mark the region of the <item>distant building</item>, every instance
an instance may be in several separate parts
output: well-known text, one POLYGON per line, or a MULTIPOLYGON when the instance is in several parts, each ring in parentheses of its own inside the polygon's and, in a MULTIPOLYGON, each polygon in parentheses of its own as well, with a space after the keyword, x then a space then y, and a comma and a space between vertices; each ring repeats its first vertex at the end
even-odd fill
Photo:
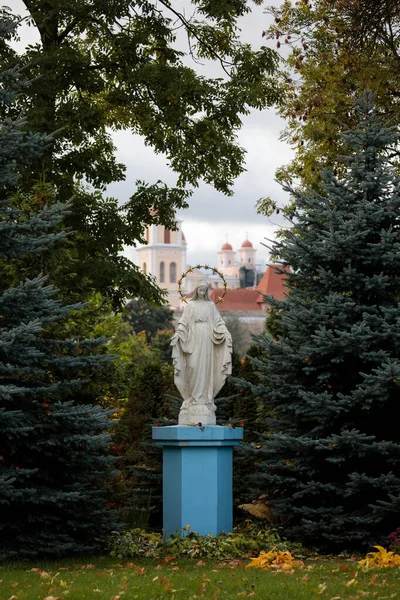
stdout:
MULTIPOLYGON (((217 304, 221 313, 236 312, 243 321, 254 324, 249 329, 256 331, 261 327, 254 322, 264 323, 266 305, 263 300, 263 294, 270 294, 279 299, 284 298, 284 277, 278 275, 269 266, 257 286, 257 275, 261 276, 256 263, 256 250, 247 238, 236 252, 228 242, 223 244, 218 254, 218 270, 223 274, 227 284, 227 292, 223 302, 217 304)), ((187 243, 182 228, 182 221, 178 221, 178 231, 171 231, 160 225, 152 225, 146 229, 145 237, 148 244, 137 248, 137 261, 141 270, 155 277, 159 286, 168 291, 168 302, 174 310, 182 309, 182 300, 178 290, 178 282, 182 274, 188 272, 182 283, 182 293, 189 298, 199 278, 206 280, 209 286, 211 299, 216 301, 223 291, 220 276, 209 271, 202 271, 193 266, 189 273, 187 262, 187 243)))
MULTIPOLYGON (((171 231, 160 225, 152 225, 145 230, 146 245, 137 248, 137 262, 142 271, 155 277, 159 286, 168 291, 168 301, 172 308, 176 309, 181 306, 181 300, 178 288, 178 282, 182 274, 187 271, 187 243, 181 226, 183 221, 178 221, 178 231, 171 231)), ((236 253, 228 242, 223 245, 218 253, 218 269, 224 275, 228 289, 254 287, 257 281, 256 250, 247 238, 236 253)), ((182 283, 182 290, 184 294, 191 294, 198 279, 205 279, 212 290, 221 286, 221 278, 210 271, 201 271, 194 266, 192 271, 187 274, 182 283)))
MULTIPOLYGON (((287 291, 285 286, 286 276, 277 274, 274 267, 279 265, 270 264, 256 288, 228 289, 224 297, 223 301, 218 303, 218 308, 222 316, 227 316, 234 313, 247 327, 252 333, 257 334, 261 333, 265 327, 266 312, 268 308, 264 296, 269 295, 279 300, 283 300, 287 291)), ((210 293, 210 299, 217 303, 218 298, 222 296, 223 292, 223 288, 213 289, 210 293)))
POLYGON ((151 274, 155 277, 160 288, 168 290, 168 301, 172 308, 177 308, 180 304, 180 296, 178 290, 178 281, 181 275, 186 269, 186 250, 187 244, 181 226, 182 221, 178 221, 178 231, 170 231, 161 225, 152 225, 146 229, 145 234, 147 245, 142 246, 137 249, 137 259, 140 269, 145 273, 151 274))

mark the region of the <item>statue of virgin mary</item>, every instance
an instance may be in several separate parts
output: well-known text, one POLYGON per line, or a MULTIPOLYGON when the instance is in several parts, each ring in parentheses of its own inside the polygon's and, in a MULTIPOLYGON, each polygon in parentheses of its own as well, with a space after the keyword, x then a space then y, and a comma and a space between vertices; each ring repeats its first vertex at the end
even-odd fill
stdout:
POLYGON ((216 425, 214 398, 225 382, 227 375, 231 374, 232 362, 232 341, 231 336, 215 304, 208 297, 208 284, 203 280, 199 280, 196 285, 192 299, 185 307, 181 318, 178 324, 176 332, 171 341, 174 370, 174 381, 183 399, 183 403, 180 410, 179 419, 179 425, 191 424, 200 422, 204 425, 216 425))

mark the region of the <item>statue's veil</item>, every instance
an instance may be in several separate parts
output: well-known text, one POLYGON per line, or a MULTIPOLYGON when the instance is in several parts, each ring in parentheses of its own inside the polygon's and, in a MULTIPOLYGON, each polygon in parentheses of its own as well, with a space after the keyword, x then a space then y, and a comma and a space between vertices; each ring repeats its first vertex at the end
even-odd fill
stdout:
POLYGON ((192 299, 190 300, 194 301, 198 299, 198 288, 202 286, 205 286, 206 288, 206 293, 204 297, 204 300, 210 301, 208 289, 208 285, 206 281, 204 280, 197 280, 192 299))

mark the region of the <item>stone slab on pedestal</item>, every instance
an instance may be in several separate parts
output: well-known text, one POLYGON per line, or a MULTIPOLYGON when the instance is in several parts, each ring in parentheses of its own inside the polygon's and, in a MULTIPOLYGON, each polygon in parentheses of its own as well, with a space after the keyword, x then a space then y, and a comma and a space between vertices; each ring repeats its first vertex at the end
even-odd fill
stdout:
POLYGON ((210 534, 215 535, 232 530, 232 447, 238 445, 243 437, 243 429, 218 426, 171 426, 169 427, 153 427, 152 434, 157 445, 163 447, 163 528, 167 537, 189 525, 191 530, 203 535, 210 534))

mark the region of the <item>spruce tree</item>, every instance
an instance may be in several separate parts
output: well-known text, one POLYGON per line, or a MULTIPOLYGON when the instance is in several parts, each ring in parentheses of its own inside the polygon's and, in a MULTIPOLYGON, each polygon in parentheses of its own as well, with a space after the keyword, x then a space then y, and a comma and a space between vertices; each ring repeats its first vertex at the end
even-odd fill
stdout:
POLYGON ((291 265, 292 271, 288 277, 288 294, 283 302, 268 299, 281 318, 277 340, 260 337, 261 358, 254 361, 258 382, 240 382, 257 397, 259 416, 265 435, 261 448, 253 455, 258 470, 247 480, 255 497, 264 493, 285 535, 309 545, 329 550, 363 548, 381 541, 400 524, 400 304, 400 179, 390 165, 391 151, 399 137, 397 131, 380 123, 375 111, 372 94, 365 93, 355 105, 360 118, 357 128, 344 134, 344 140, 353 150, 349 156, 340 158, 346 165, 346 173, 340 180, 331 172, 325 172, 323 193, 293 189, 289 184, 284 187, 293 197, 296 207, 293 225, 272 248, 283 266, 291 265))
MULTIPOLYGON (((0 113, 4 116, 0 129, 0 439, 0 557, 34 557, 44 555, 59 556, 63 554, 93 550, 116 524, 116 513, 106 508, 105 482, 111 480, 113 459, 109 454, 109 410, 79 403, 80 394, 93 373, 110 360, 109 356, 101 354, 104 340, 56 339, 54 333, 79 306, 64 306, 57 298, 57 291, 42 274, 10 287, 7 268, 8 262, 40 254, 63 239, 66 233, 55 230, 67 208, 55 203, 27 215, 12 208, 12 200, 21 174, 51 141, 50 137, 27 132, 24 118, 9 118, 16 100, 27 84, 16 68, 0 74, 0 113)), ((14 24, 4 19, 0 24, 0 43, 12 32, 14 24)))

